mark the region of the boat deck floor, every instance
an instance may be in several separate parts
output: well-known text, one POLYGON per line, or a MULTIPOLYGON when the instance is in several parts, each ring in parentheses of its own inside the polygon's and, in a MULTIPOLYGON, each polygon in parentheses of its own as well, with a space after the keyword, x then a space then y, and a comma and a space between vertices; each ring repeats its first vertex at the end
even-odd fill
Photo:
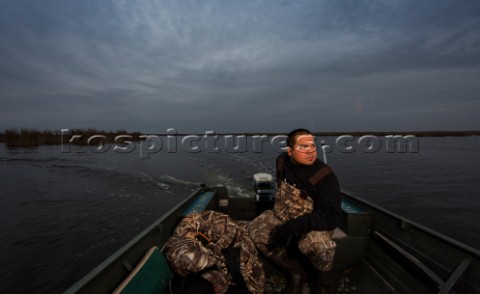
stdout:
MULTIPOLYGON (((367 262, 363 262, 356 266, 338 273, 337 278, 337 291, 331 293, 370 293, 398 293, 385 281, 381 277, 367 262)), ((284 275, 279 271, 268 263, 265 263, 266 280, 264 293, 272 293, 274 294, 281 293, 285 283, 284 275)), ((310 293, 310 285, 306 282, 303 293, 310 293)))
POLYGON ((338 291, 337 293, 398 293, 365 261, 353 268, 345 271, 340 274, 340 281, 338 291))

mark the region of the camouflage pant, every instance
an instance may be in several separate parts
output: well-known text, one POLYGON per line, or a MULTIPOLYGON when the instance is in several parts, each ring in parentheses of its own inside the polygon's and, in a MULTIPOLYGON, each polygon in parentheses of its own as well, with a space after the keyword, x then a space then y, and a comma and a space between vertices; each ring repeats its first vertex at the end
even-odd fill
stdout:
MULTIPOLYGON (((327 271, 331 269, 333 262, 336 244, 331 238, 333 231, 311 231, 301 237, 298 243, 299 250, 303 253, 318 270, 327 271)), ((270 232, 277 226, 282 224, 283 222, 275 216, 273 210, 267 210, 252 221, 249 228, 249 232, 258 250, 266 256, 270 256, 273 252, 267 248, 270 232)))

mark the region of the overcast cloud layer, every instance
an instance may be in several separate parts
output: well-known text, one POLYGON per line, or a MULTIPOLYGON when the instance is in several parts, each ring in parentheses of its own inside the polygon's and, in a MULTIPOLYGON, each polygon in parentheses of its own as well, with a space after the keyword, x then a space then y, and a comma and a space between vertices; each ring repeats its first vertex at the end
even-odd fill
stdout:
POLYGON ((479 130, 480 123, 480 0, 412 0, 274 1, 82 0, 0 0, 0 131, 12 127, 34 127, 40 129, 91 127, 110 130, 121 129, 160 133, 172 127, 181 132, 242 132, 288 131, 296 127, 306 127, 317 131, 479 130))

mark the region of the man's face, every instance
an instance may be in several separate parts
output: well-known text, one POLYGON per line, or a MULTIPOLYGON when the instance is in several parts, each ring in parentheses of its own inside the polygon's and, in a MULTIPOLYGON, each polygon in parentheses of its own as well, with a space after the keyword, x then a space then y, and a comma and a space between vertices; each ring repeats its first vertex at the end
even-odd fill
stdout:
POLYGON ((297 135, 293 148, 288 148, 288 153, 295 163, 305 165, 312 165, 315 161, 317 157, 317 149, 314 141, 314 137, 309 134, 305 134, 301 135, 297 135))

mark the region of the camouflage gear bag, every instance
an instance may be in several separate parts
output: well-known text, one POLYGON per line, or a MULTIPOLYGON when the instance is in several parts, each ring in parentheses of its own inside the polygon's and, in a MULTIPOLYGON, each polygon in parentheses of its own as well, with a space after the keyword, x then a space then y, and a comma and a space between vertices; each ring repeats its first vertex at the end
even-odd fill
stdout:
POLYGON ((246 226, 233 220, 227 215, 213 211, 204 211, 197 213, 193 213, 185 217, 177 226, 173 234, 166 244, 164 249, 166 257, 175 273, 184 277, 192 273, 199 273, 214 286, 215 293, 226 293, 229 287, 242 282, 238 280, 238 273, 232 273, 231 264, 227 264, 224 256, 232 256, 232 252, 239 252, 239 271, 249 292, 256 294, 262 293, 265 279, 262 264, 258 258, 258 254, 254 244, 247 233, 246 226), (224 255, 228 251, 231 255, 224 255), (231 251, 227 249, 236 249, 231 251))

